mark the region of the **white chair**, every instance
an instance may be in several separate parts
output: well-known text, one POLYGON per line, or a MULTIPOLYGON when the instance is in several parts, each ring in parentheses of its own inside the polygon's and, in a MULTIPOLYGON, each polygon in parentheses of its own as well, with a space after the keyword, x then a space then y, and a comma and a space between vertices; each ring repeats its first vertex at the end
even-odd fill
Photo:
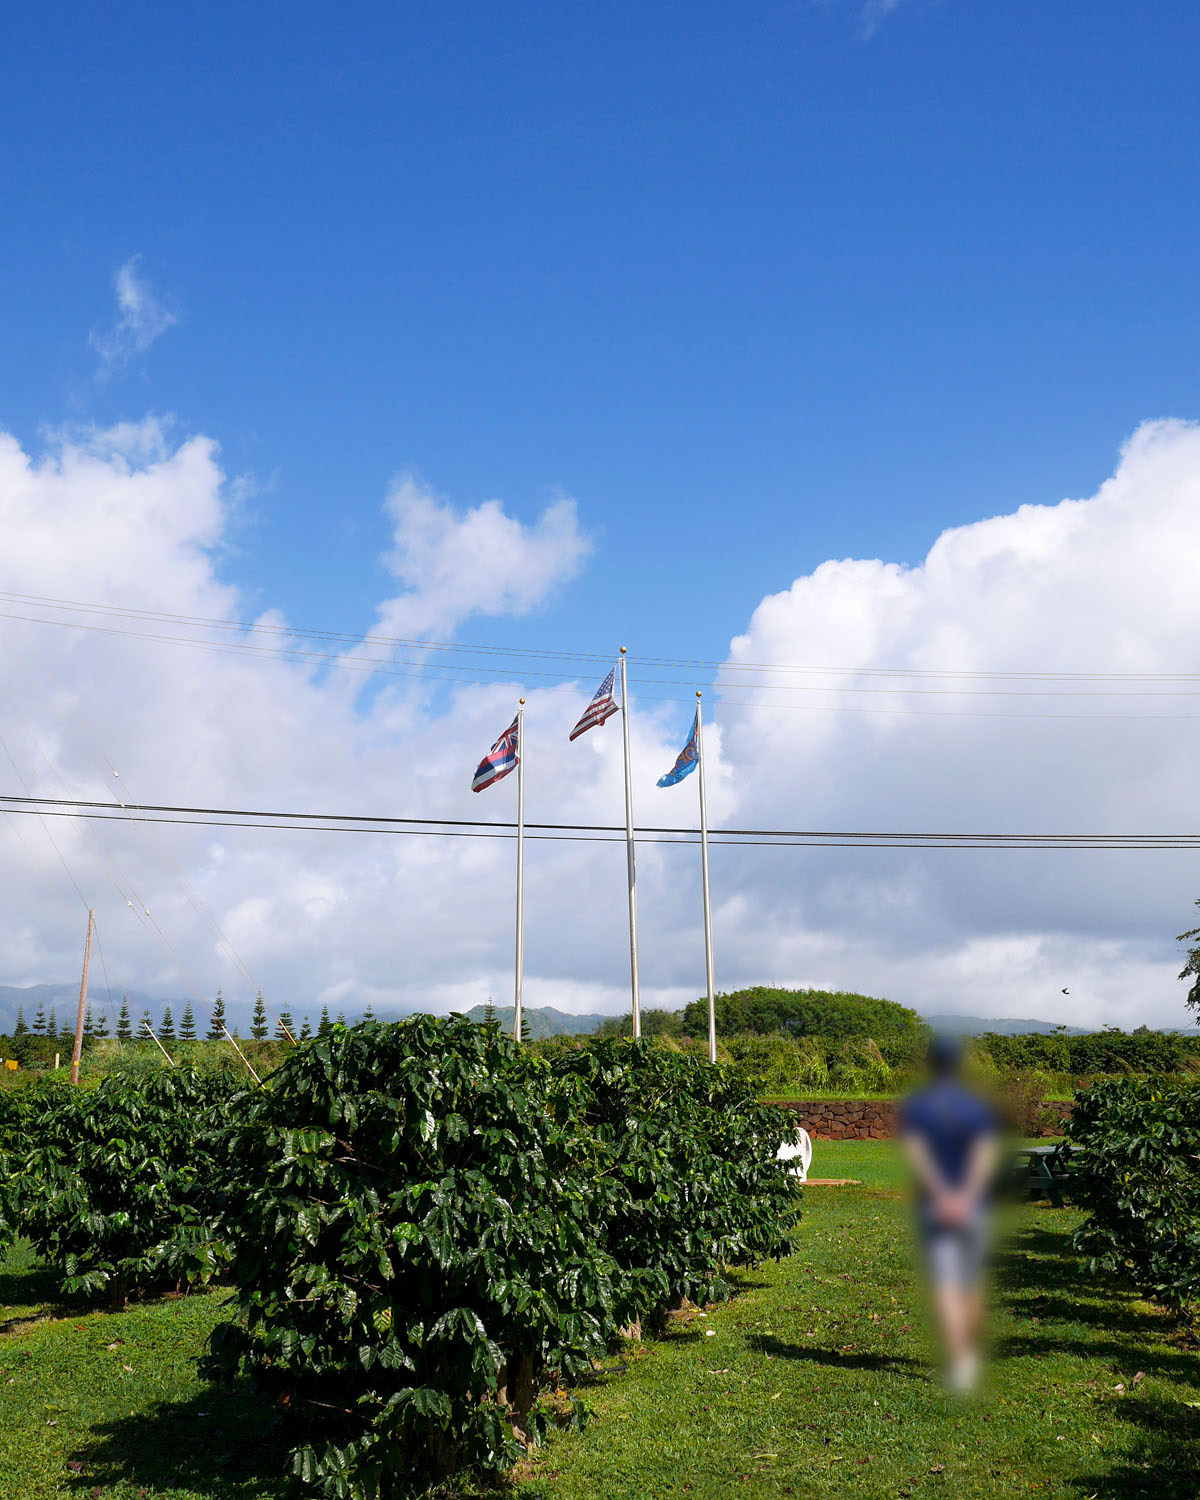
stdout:
POLYGON ((812 1156, 812 1143, 807 1131, 801 1127, 796 1129, 794 1141, 782 1143, 777 1152, 777 1160, 794 1163, 789 1169, 790 1173, 798 1177, 802 1183, 806 1179, 812 1156))

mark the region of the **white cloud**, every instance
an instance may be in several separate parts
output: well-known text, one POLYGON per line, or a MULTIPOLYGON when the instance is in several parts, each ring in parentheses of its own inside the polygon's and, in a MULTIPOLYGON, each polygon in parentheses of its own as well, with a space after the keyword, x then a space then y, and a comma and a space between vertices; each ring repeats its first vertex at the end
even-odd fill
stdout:
POLYGON ((888 17, 900 4, 902 0, 868 0, 863 7, 861 18, 861 26, 864 39, 870 39, 888 17))
POLYGON ((134 357, 144 352, 166 331, 178 321, 177 315, 165 306, 154 293, 139 269, 141 256, 135 254, 119 268, 115 276, 116 316, 109 324, 93 329, 88 341, 100 358, 100 375, 106 377, 121 369, 134 357))
POLYGON ((533 526, 525 526, 506 514, 500 501, 492 499, 461 513, 409 473, 396 480, 385 506, 394 524, 393 548, 385 557, 386 566, 405 588, 404 593, 380 606, 380 628, 405 638, 449 635, 470 616, 525 615, 543 603, 554 589, 577 573, 592 544, 579 528, 575 502, 564 495, 547 506, 533 526))
MULTIPOLYGON (((967 671, 1200 671, 1200 427, 1163 422, 1139 429, 1095 498, 1033 506, 945 533, 915 569, 869 560, 830 561, 762 602, 732 647, 708 735, 712 823, 730 826, 1124 832, 1193 826, 1196 720, 1027 717, 1034 714, 1199 713, 1195 698, 1001 698, 884 692, 767 692, 734 686, 738 662, 844 667, 823 686, 861 689, 860 665, 967 671)), ((510 715, 520 682, 465 682, 432 699, 420 679, 318 670, 303 661, 191 649, 0 619, 0 731, 31 794, 109 796, 114 782, 89 740, 113 759, 131 801, 502 819, 513 816, 513 781, 474 798, 470 771, 510 715)), ((1200 880, 1192 854, 1106 855, 726 848, 712 851, 719 983, 817 983, 869 990, 932 1009, 1093 1021, 1185 1021, 1172 934, 1189 925, 1200 880)), ((510 993, 512 844, 507 841, 59 823, 49 825, 98 918, 108 967, 126 986, 179 995, 184 984, 115 891, 91 835, 101 834, 201 988, 246 1003, 251 989, 203 925, 158 848, 170 850, 270 998, 296 1011, 429 1004, 448 1010, 510 993)), ((234 503, 210 439, 177 440, 150 422, 59 439, 37 459, 0 433, 0 590, 237 621, 246 608, 219 570, 234 503)), ((399 596, 379 604, 379 620, 395 635, 445 635, 470 616, 527 613, 580 567, 588 546, 570 501, 557 501, 524 526, 494 501, 462 512, 406 478, 387 499, 399 596)), ((618 1009, 626 989, 622 844, 529 843, 527 881, 527 1000, 579 1009, 618 1009)), ((620 738, 614 723, 571 745, 566 737, 596 682, 527 689, 529 820, 611 824, 622 817, 620 738)), ((65 908, 0 821, 0 983, 66 979, 77 965, 83 915, 41 827, 21 821, 65 908)), ((644 1002, 678 1004, 703 986, 696 850, 647 844, 639 853, 644 1002)), ((695 817, 695 778, 667 792, 652 785, 678 752, 689 710, 653 703, 634 716, 635 797, 640 822, 689 824, 695 817)), ((0 787, 22 790, 0 749, 0 787)))

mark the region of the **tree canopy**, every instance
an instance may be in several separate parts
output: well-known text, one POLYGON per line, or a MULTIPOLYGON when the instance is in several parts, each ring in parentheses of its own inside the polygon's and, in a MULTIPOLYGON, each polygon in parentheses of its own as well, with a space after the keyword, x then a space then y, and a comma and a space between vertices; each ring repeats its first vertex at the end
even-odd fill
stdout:
MULTIPOLYGON (((869 1036, 879 1039, 898 1037, 919 1038, 925 1025, 914 1011, 895 1002, 859 994, 808 989, 787 989, 758 986, 716 996, 715 1006, 718 1035, 787 1033, 796 1036, 815 1035, 838 1038, 869 1036)), ((697 1035, 707 1031, 707 1000, 699 998, 683 1009, 684 1033, 697 1035)))

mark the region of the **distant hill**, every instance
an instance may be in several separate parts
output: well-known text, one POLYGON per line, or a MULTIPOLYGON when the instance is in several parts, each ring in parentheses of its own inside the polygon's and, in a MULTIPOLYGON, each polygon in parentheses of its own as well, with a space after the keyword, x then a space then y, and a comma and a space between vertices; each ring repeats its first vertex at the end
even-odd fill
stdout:
MULTIPOLYGON (((1045 1034, 1056 1031, 1058 1024, 1037 1019, 1008 1019, 942 1015, 921 1017, 936 1032, 950 1035, 977 1036, 989 1032, 1006 1035, 1016 1035, 1036 1033, 1045 1034)), ((1069 1035, 1087 1035, 1088 1028, 1065 1026, 1064 1031, 1069 1035)))
MULTIPOLYGON (((523 1007, 523 1014, 527 1022, 530 1037, 535 1040, 555 1035, 576 1035, 592 1033, 600 1023, 609 1018, 599 1014, 570 1014, 561 1012, 552 1007, 523 1007)), ((495 1018, 503 1031, 511 1032, 515 1008, 508 1006, 499 1006, 494 1009, 495 1018)), ((478 1005, 466 1012, 467 1018, 475 1022, 482 1022, 485 1018, 487 1008, 483 1005, 478 1005)))
POLYGON ((19 1006, 23 1007, 26 1025, 31 1025, 40 1003, 48 1011, 53 1004, 56 1011, 56 1019, 60 1025, 65 1021, 74 1024, 79 991, 79 982, 72 984, 40 984, 24 987, 0 985, 0 1034, 9 1034, 15 1025, 19 1006))

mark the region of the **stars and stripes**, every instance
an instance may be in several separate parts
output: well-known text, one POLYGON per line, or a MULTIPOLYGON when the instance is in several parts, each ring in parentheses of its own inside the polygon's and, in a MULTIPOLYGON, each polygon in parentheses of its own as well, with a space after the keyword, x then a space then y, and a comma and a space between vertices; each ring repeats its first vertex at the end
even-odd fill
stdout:
POLYGON ((518 730, 518 718, 515 717, 511 725, 494 744, 476 769, 471 788, 473 792, 478 792, 502 779, 517 767, 519 761, 518 730))
POLYGON ((605 678, 585 711, 569 735, 569 739, 573 741, 592 727, 604 724, 606 720, 619 711, 613 699, 615 667, 605 678))

